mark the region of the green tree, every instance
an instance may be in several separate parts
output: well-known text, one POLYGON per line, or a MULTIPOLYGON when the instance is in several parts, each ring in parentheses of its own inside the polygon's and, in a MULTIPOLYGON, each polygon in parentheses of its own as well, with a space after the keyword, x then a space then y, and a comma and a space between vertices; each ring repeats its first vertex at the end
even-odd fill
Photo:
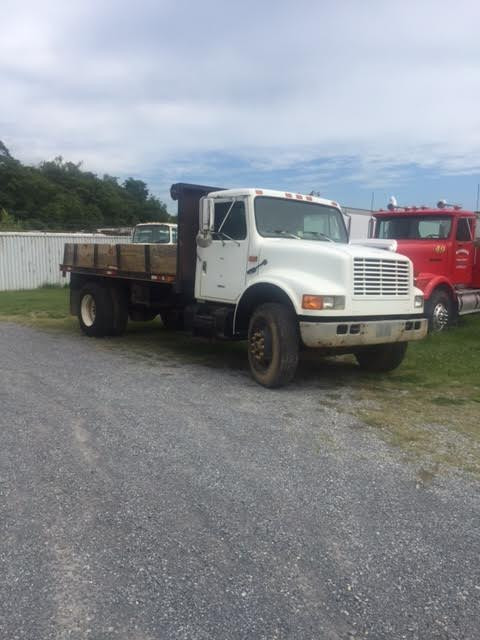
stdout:
POLYGON ((2 208, 0 211, 0 231, 17 231, 23 229, 20 223, 4 209, 2 208))
POLYGON ((131 195, 134 199, 140 203, 145 203, 149 195, 149 191, 147 186, 145 182, 130 177, 124 181, 123 186, 127 193, 131 195))
POLYGON ((165 204, 149 193, 146 183, 138 179, 128 178, 120 185, 118 178, 107 174, 100 178, 92 172, 84 171, 81 163, 68 162, 61 155, 49 161, 45 161, 36 166, 25 166, 12 156, 4 143, 0 141, 0 208, 4 208, 15 221, 25 229, 66 230, 78 231, 91 230, 103 226, 132 226, 139 222, 170 220, 165 204))

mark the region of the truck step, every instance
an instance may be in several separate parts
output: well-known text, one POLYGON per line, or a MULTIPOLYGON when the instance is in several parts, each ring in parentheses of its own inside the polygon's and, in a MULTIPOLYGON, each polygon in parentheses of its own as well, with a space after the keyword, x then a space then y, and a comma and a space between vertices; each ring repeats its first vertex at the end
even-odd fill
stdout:
POLYGON ((212 337, 215 335, 216 327, 215 318, 210 315, 202 315, 196 314, 193 319, 192 327, 192 331, 193 335, 208 337, 212 337))

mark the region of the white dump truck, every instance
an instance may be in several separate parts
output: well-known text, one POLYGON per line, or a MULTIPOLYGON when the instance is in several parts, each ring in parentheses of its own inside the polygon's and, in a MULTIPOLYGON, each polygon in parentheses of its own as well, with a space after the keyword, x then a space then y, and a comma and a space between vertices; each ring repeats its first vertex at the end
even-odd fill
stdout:
POLYGON ((225 189, 180 183, 172 186, 171 195, 178 203, 178 245, 143 243, 108 245, 66 245, 61 271, 71 274, 71 312, 78 316, 81 329, 89 336, 119 335, 124 331, 128 320, 148 320, 159 314, 167 327, 191 331, 195 334, 248 342, 248 356, 252 377, 265 387, 279 387, 291 381, 295 374, 301 348, 314 348, 327 355, 353 353, 362 368, 380 372, 392 370, 402 362, 409 341, 423 339, 427 331, 422 292, 414 287, 412 263, 408 258, 391 252, 348 243, 348 233, 340 207, 336 202, 303 194, 261 189, 225 189))

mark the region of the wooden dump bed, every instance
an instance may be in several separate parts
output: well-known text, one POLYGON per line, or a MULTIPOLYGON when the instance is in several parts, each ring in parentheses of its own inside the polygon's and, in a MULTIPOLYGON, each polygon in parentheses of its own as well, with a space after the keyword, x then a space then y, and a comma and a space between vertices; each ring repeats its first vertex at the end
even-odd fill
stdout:
POLYGON ((59 268, 64 272, 93 273, 97 275, 169 282, 174 282, 176 278, 177 264, 177 245, 145 244, 80 244, 70 243, 65 245, 63 262, 59 268))

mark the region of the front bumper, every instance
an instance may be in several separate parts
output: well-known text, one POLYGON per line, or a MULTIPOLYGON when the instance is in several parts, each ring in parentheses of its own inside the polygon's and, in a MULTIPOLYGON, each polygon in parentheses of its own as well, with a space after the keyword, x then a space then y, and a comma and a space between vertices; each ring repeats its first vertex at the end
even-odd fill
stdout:
POLYGON ((314 348, 362 346, 398 342, 403 342, 422 339, 426 336, 428 329, 428 322, 426 318, 405 319, 365 321, 354 322, 354 320, 330 322, 311 322, 299 321, 301 338, 305 346, 314 348))

